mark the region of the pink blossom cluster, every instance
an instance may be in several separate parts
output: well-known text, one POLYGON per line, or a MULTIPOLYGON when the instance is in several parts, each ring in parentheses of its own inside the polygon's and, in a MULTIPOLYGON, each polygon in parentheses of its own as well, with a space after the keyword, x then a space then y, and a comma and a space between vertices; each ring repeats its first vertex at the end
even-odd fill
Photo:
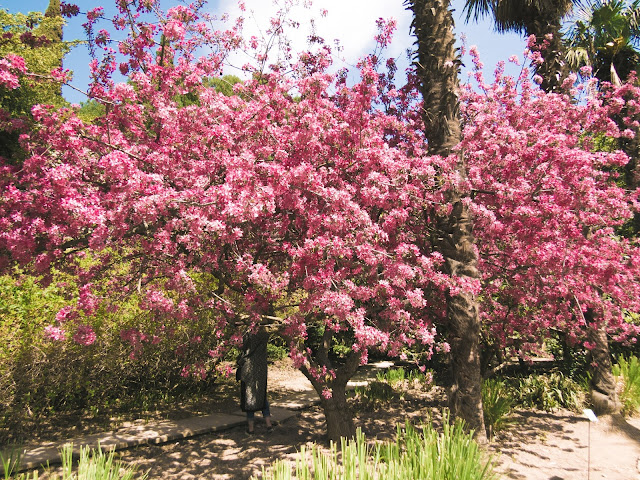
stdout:
POLYGON ((585 334, 584 313, 589 309, 595 310, 598 324, 604 323, 616 338, 637 336, 637 327, 626 321, 626 311, 638 311, 640 295, 638 249, 634 242, 621 237, 616 230, 631 218, 637 209, 638 192, 618 187, 616 170, 625 165, 629 158, 620 151, 596 151, 596 138, 605 134, 613 138, 623 135, 611 120, 613 108, 635 110, 635 99, 624 94, 632 87, 626 86, 617 93, 608 92, 603 101, 595 98, 584 104, 576 104, 569 95, 546 94, 529 83, 526 68, 518 80, 505 76, 499 69, 492 84, 480 83, 480 89, 466 88, 462 96, 464 138, 458 149, 465 154, 469 175, 467 188, 476 195, 472 204, 482 277, 483 322, 500 345, 511 345, 522 353, 533 350, 551 329, 564 331, 577 340, 585 334))
POLYGON ((182 369, 180 375, 185 378, 192 377, 199 380, 205 380, 208 374, 206 366, 203 362, 198 362, 191 365, 185 365, 182 369))
MULTIPOLYGON (((27 157, 19 167, 3 159, 0 168, 0 231, 1 269, 17 263, 44 274, 54 266, 78 274, 81 284, 78 307, 89 315, 104 300, 91 291, 101 275, 108 275, 114 301, 122 295, 139 293, 142 308, 158 318, 171 318, 187 324, 198 315, 208 315, 220 345, 212 346, 210 355, 222 355, 230 345, 240 345, 244 328, 255 326, 264 316, 281 318, 294 364, 305 371, 320 395, 331 395, 347 374, 331 365, 329 347, 316 348, 310 341, 321 334, 324 346, 339 338, 349 342, 348 365, 354 370, 372 347, 397 354, 416 345, 447 351, 448 345, 435 328, 446 321, 446 298, 462 291, 481 295, 483 325, 499 344, 527 352, 553 327, 583 339, 582 311, 599 308, 601 321, 620 339, 636 333, 624 320, 625 310, 640 311, 640 256, 635 244, 616 235, 616 229, 631 217, 638 198, 615 185, 615 169, 628 161, 623 153, 595 151, 597 137, 622 135, 609 115, 619 106, 633 134, 638 108, 632 94, 613 93, 580 105, 567 96, 544 94, 527 79, 527 69, 519 80, 506 77, 499 66, 494 83, 485 84, 475 49, 478 87, 460 91, 464 138, 454 156, 428 156, 415 73, 410 72, 407 86, 393 85, 393 62, 380 74, 378 58, 368 57, 359 63, 360 80, 348 86, 345 73, 330 74, 331 49, 323 44, 284 65, 260 65, 228 98, 202 80, 220 74, 226 54, 242 46, 238 23, 226 31, 210 31, 198 6, 176 7, 153 23, 141 20, 157 3, 149 0, 132 12, 124 1, 112 25, 134 30, 113 52, 105 34, 98 34, 93 44, 104 54, 92 62, 93 81, 89 94, 110 106, 95 122, 84 122, 74 109, 32 108, 37 127, 21 136, 27 157), (465 199, 474 214, 481 278, 450 277, 443 272, 443 257, 432 245, 438 218, 452 210, 447 193, 452 187, 469 194, 465 199), (94 268, 80 269, 81 253, 90 251, 96 260, 94 268), (461 157, 469 168, 466 179, 457 173, 461 157), (117 83, 113 77, 118 69, 128 75, 127 83, 117 83), (113 258, 123 265, 114 272, 113 258), (204 44, 213 48, 201 56, 204 44)), ((120 336, 133 347, 132 357, 142 353, 143 342, 156 341, 135 325, 120 336)), ((74 339, 87 345, 95 341, 95 333, 80 325, 74 339)), ((381 21, 379 43, 386 43, 395 25, 381 21)), ((204 363, 185 367, 183 374, 202 378, 204 363)), ((92 10, 87 26, 96 26, 103 12, 92 10)), ((60 312, 60 323, 78 312, 72 308, 60 312)), ((63 331, 47 329, 50 338, 62 338, 63 331)), ((278 33, 284 22, 276 18, 271 27, 278 33)))
POLYGON ((93 329, 90 325, 79 325, 76 332, 73 336, 73 340, 77 343, 81 345, 88 346, 93 344, 96 340, 97 336, 93 329))
POLYGON ((49 325, 44 328, 45 337, 55 341, 62 341, 66 340, 66 336, 65 331, 61 328, 57 326, 53 325, 49 325))
POLYGON ((0 61, 0 86, 10 89, 15 89, 19 87, 19 74, 26 72, 26 63, 22 57, 12 54, 6 54, 0 61))

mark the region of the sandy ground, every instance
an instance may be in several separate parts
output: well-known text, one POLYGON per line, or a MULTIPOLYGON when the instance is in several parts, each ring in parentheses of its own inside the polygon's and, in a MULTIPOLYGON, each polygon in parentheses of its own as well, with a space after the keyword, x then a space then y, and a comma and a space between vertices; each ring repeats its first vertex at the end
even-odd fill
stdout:
MULTIPOLYGON (((582 480, 587 479, 640 480, 640 418, 627 419, 603 417, 596 423, 590 423, 584 415, 567 411, 545 412, 519 411, 513 415, 514 422, 505 430, 496 435, 487 448, 489 454, 493 456, 500 478, 519 480, 582 480)), ((282 423, 269 434, 263 423, 257 423, 255 435, 247 435, 243 427, 160 445, 144 446, 119 452, 118 457, 125 462, 137 465, 141 471, 148 471, 150 479, 180 480, 197 479, 249 479, 253 476, 260 478, 261 470, 277 459, 295 460, 300 445, 326 444, 323 412, 316 407, 303 411, 297 416, 282 423)), ((402 394, 385 404, 375 406, 357 399, 352 402, 357 424, 365 433, 368 439, 386 440, 395 437, 395 426, 409 418, 415 425, 425 421, 438 422, 445 396, 443 389, 435 388, 427 392, 413 384, 406 384, 402 394)), ((273 400, 283 394, 311 388, 306 379, 298 371, 288 368, 270 369, 270 390, 273 400)))
POLYGON ((524 480, 568 480, 599 479, 640 480, 640 418, 624 419, 620 417, 601 417, 596 424, 589 422, 586 417, 565 410, 553 413, 523 411, 516 414, 516 423, 494 440, 490 446, 490 450, 498 454, 498 471, 502 472, 505 478, 524 480))
MULTIPOLYGON (((519 411, 514 416, 514 423, 498 434, 488 446, 488 452, 494 457, 497 471, 503 479, 526 480, 582 480, 587 479, 640 480, 640 418, 630 419, 603 417, 596 423, 589 422, 586 416, 567 411, 543 412, 519 411)), ((254 476, 259 477, 263 466, 267 466, 276 459, 288 459, 294 462, 299 445, 316 443, 325 444, 323 415, 318 407, 301 412, 297 417, 277 426, 273 432, 267 434, 265 426, 258 423, 255 435, 249 436, 241 428, 158 446, 146 446, 124 452, 121 459, 137 464, 142 470, 149 470, 150 478, 165 479, 248 479, 254 476)), ((444 399, 444 390, 435 388, 428 393, 407 384, 405 398, 396 398, 386 405, 373 406, 357 401, 353 402, 357 425, 361 427, 369 439, 392 439, 395 434, 395 426, 408 418, 417 424, 430 418, 437 422, 444 399)), ((292 389, 299 390, 310 388, 305 378, 296 371, 283 369, 270 374, 270 385, 275 394, 292 389)))

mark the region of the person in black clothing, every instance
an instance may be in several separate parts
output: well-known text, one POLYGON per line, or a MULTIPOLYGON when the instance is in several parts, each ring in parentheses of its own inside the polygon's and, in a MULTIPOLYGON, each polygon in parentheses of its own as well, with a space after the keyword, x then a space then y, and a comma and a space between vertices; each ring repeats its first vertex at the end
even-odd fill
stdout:
POLYGON ((237 361, 236 379, 241 382, 241 409, 247 414, 247 432, 251 434, 254 430, 254 416, 256 411, 262 411, 268 431, 272 429, 271 417, 267 397, 267 345, 269 336, 265 329, 261 327, 256 333, 247 332, 243 338, 243 346, 237 361))

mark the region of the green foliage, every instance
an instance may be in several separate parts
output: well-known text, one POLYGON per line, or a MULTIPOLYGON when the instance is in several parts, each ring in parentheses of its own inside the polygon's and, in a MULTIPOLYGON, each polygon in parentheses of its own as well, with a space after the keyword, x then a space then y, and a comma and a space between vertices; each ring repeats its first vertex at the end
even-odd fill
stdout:
POLYGON ((563 374, 571 378, 575 378, 587 371, 589 362, 587 352, 580 344, 574 345, 570 345, 565 341, 565 337, 563 333, 557 333, 546 340, 545 345, 546 350, 554 357, 555 361, 554 363, 563 374))
MULTIPOLYGON (((231 96, 235 95, 234 89, 234 85, 243 81, 239 77, 232 75, 225 75, 221 77, 207 77, 202 79, 202 86, 215 89, 218 92, 226 96, 231 96)), ((179 96, 176 100, 178 106, 183 107, 194 105, 199 103, 199 96, 197 92, 189 92, 179 96)))
POLYGON ((513 410, 514 402, 513 398, 504 381, 493 379, 488 379, 483 382, 482 391, 482 397, 485 427, 489 438, 493 437, 494 434, 502 429, 512 421, 509 417, 513 410))
POLYGON ((22 456, 21 451, 15 448, 13 448, 8 451, 0 451, 0 463, 2 466, 3 478, 6 480, 10 479, 13 473, 19 469, 21 462, 22 456))
POLYGON ((378 373, 376 377, 379 382, 386 382, 395 388, 398 384, 403 382, 407 376, 406 371, 402 368, 395 368, 391 369, 388 369, 378 373))
MULTIPOLYGON (((55 16, 51 15, 46 16, 39 12, 32 12, 26 15, 21 13, 11 14, 5 10, 0 10, 0 27, 5 34, 0 41, 0 58, 10 53, 23 57, 29 70, 36 74, 47 76, 54 69, 62 66, 62 60, 64 56, 70 49, 70 44, 61 41, 61 33, 64 21, 60 15, 55 16), (36 39, 26 43, 20 38, 24 34, 31 34, 36 39)), ((62 106, 65 102, 61 96, 59 84, 43 79, 30 78, 29 80, 22 80, 20 89, 10 91, 0 88, 0 102, 2 107, 14 115, 28 115, 32 105, 42 103, 62 106)))
POLYGON ((388 382, 373 381, 364 386, 359 386, 355 388, 355 394, 370 406, 375 407, 389 403, 392 399, 396 397, 396 393, 393 387, 388 382))
POLYGON ((226 96, 232 96, 235 94, 234 89, 234 85, 243 81, 240 78, 234 75, 225 75, 221 77, 212 77, 205 80, 205 85, 213 88, 218 92, 226 96))
POLYGON ((640 362, 636 356, 632 356, 627 358, 621 356, 612 369, 614 375, 621 386, 619 393, 619 398, 622 405, 622 413, 625 415, 632 415, 640 409, 640 362))
POLYGON ((269 342, 267 346, 267 356, 270 361, 274 361, 281 360, 288 357, 288 350, 287 346, 285 342, 281 337, 277 336, 271 336, 269 342))
MULTIPOLYGON (((21 79, 19 88, 11 90, 0 86, 0 108, 6 111, 13 116, 30 116, 32 106, 36 104, 48 104, 61 107, 66 104, 61 94, 61 85, 47 78, 52 70, 62 66, 63 57, 70 49, 70 43, 62 42, 62 30, 64 21, 61 15, 43 14, 39 12, 32 12, 26 15, 21 13, 13 14, 0 8, 0 31, 4 32, 0 39, 0 59, 11 53, 23 57, 30 72, 41 77, 31 76, 21 79)), ((18 133, 0 129, 0 156, 18 162, 23 157, 18 142, 18 133)))
MULTIPOLYGON (((423 425, 420 432, 407 422, 403 429, 399 424, 395 442, 368 444, 364 434, 358 429, 355 439, 348 440, 342 439, 339 453, 336 445, 332 443, 328 453, 314 445, 310 452, 303 446, 300 450, 295 467, 295 478, 299 480, 371 480, 375 479, 400 480, 486 480, 498 478, 494 473, 491 459, 487 459, 472 437, 472 433, 465 433, 463 422, 457 421, 451 425, 449 421, 449 415, 445 411, 442 431, 437 431, 431 424, 423 425)), ((263 469, 262 478, 266 480, 288 480, 292 478, 292 465, 278 460, 268 469, 263 469)))
POLYGON ((584 391, 578 383, 570 378, 559 372, 553 372, 549 374, 532 375, 510 379, 509 384, 514 400, 514 405, 521 406, 525 408, 534 408, 547 411, 552 411, 559 408, 564 408, 575 411, 579 411, 583 405, 584 391))
MULTIPOLYGON (((73 459, 73 444, 67 444, 62 449, 60 453, 62 464, 62 477, 52 473, 46 477, 52 480, 133 480, 136 476, 136 466, 126 466, 121 462, 114 459, 114 449, 105 454, 100 448, 96 450, 86 447, 80 447, 80 455, 75 470, 73 459)), ((0 459, 4 468, 4 479, 8 480, 19 467, 20 457, 10 454, 7 461, 0 451, 0 459)), ((40 477, 37 470, 31 473, 24 473, 13 476, 14 480, 36 480, 40 477)), ((149 477, 146 472, 136 477, 140 480, 145 480, 149 477)))
POLYGON ((98 118, 102 116, 106 113, 105 105, 93 99, 89 99, 89 100, 80 104, 80 109, 78 112, 78 117, 87 122, 91 122, 98 118))
MULTIPOLYGON (((9 441, 20 441, 34 424, 43 419, 65 413, 83 412, 87 415, 99 415, 106 412, 154 410, 158 407, 213 391, 213 385, 216 380, 215 365, 211 359, 201 365, 209 372, 205 380, 196 376, 182 376, 183 366, 196 364, 208 358, 207 351, 218 344, 210 324, 216 320, 204 314, 187 325, 170 318, 157 318, 138 307, 138 297, 124 298, 117 311, 100 310, 92 317, 78 319, 83 323, 91 325, 98 335, 95 343, 88 346, 79 345, 72 341, 54 341, 45 337, 44 328, 54 323, 59 308, 76 302, 77 287, 73 279, 58 273, 48 287, 41 287, 34 278, 16 273, 15 277, 0 277, 0 334, 4 340, 0 344, 0 445, 9 441), (141 326, 148 338, 160 331, 158 343, 143 342, 134 355, 132 345, 121 337, 121 332, 134 325, 141 326)), ((68 328, 73 332, 73 321, 68 328)))
POLYGON ((422 373, 416 370, 409 370, 408 372, 402 368, 394 368, 390 369, 386 369, 376 374, 376 380, 371 382, 365 386, 359 386, 355 388, 355 394, 370 407, 378 407, 385 404, 398 397, 403 398, 409 386, 412 386, 423 389, 429 389, 433 387, 433 377, 432 372, 422 373))

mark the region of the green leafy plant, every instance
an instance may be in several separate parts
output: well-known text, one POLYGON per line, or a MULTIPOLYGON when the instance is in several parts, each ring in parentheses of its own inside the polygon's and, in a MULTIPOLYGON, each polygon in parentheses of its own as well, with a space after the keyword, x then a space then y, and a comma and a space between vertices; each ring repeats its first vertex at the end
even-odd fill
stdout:
POLYGON ((612 371, 618 382, 619 386, 619 398, 622 405, 622 413, 625 415, 632 415, 640 409, 640 362, 636 356, 631 356, 627 358, 621 355, 618 359, 617 364, 613 365, 612 371))
POLYGON ((518 377, 510 381, 511 391, 514 398, 515 404, 526 408, 535 408, 547 411, 552 411, 559 408, 564 408, 575 411, 580 410, 584 403, 584 391, 578 383, 570 378, 559 372, 553 372, 548 374, 537 374, 524 377, 518 377))
POLYGON ((401 367, 397 368, 387 369, 377 373, 376 378, 377 382, 384 382, 390 384, 395 389, 406 386, 408 384, 417 384, 424 388, 426 387, 431 388, 434 383, 434 374, 432 370, 429 370, 422 372, 416 369, 411 369, 407 370, 401 367))
POLYGON ((7 480, 11 477, 12 473, 18 468, 21 462, 22 454, 21 450, 16 448, 12 448, 7 451, 0 451, 0 463, 2 466, 2 471, 4 475, 4 479, 7 480))
MULTIPOLYGON (((135 466, 128 466, 115 459, 115 453, 113 449, 106 453, 99 448, 80 447, 79 459, 74 470, 73 453, 73 444, 66 444, 60 452, 62 476, 52 473, 46 477, 52 480, 133 480, 138 472, 135 466)), ((13 472, 19 469, 20 456, 12 452, 7 461, 0 453, 0 458, 3 464, 5 480, 12 478, 16 480, 36 480, 40 477, 38 471, 18 474, 12 477, 13 472)), ((137 478, 141 480, 145 480, 149 477, 147 473, 142 473, 137 478)))
POLYGON ((400 383, 404 381, 407 377, 405 370, 402 368, 394 368, 392 369, 388 369, 378 373, 376 377, 379 382, 386 382, 390 384, 394 388, 400 383))
MULTIPOLYGON (((116 313, 101 307, 92 317, 83 317, 81 322, 90 324, 99 335, 95 343, 85 346, 71 340, 55 341, 46 336, 46 327, 56 323, 56 314, 62 308, 77 301, 78 289, 75 280, 69 275, 57 272, 48 286, 41 285, 37 277, 25 275, 16 270, 13 276, 0 276, 0 346, 0 445, 22 442, 37 422, 62 414, 111 417, 123 412, 137 412, 180 401, 188 401, 213 391, 213 385, 217 378, 213 361, 202 365, 209 370, 206 379, 194 375, 182 376, 182 368, 209 358, 207 351, 218 342, 209 327, 214 320, 206 312, 188 325, 170 319, 158 319, 140 309, 137 295, 121 302, 116 313), (146 342, 139 341, 133 354, 133 345, 122 337, 121 332, 132 329, 135 324, 147 338, 146 342), (161 327, 165 333, 159 333, 158 342, 149 341, 161 327)), ((74 332, 71 328, 66 337, 74 332)))
POLYGON ((482 391, 482 395, 484 418, 485 426, 487 430, 488 437, 492 438, 494 434, 502 429, 508 424, 513 421, 508 417, 513 412, 514 401, 512 396, 504 381, 495 379, 488 379, 483 382, 482 391))
POLYGON ((370 405, 375 406, 388 403, 395 397, 396 393, 392 386, 388 382, 373 381, 365 386, 359 386, 355 388, 355 394, 370 405))
MULTIPOLYGON (((404 426, 399 425, 395 442, 368 444, 364 434, 358 429, 355 439, 349 440, 341 439, 340 455, 336 445, 332 442, 328 452, 314 445, 310 451, 303 446, 300 450, 295 465, 295 478, 299 480, 372 480, 376 479, 399 480, 423 479, 428 480, 489 480, 497 478, 493 470, 492 460, 487 458, 473 439, 473 433, 465 433, 463 422, 457 421, 451 425, 448 414, 445 410, 442 430, 438 431, 431 424, 423 425, 419 431, 407 422, 404 426)), ((288 480, 292 478, 292 465, 283 461, 277 461, 269 468, 263 468, 262 475, 263 480, 288 480)))

